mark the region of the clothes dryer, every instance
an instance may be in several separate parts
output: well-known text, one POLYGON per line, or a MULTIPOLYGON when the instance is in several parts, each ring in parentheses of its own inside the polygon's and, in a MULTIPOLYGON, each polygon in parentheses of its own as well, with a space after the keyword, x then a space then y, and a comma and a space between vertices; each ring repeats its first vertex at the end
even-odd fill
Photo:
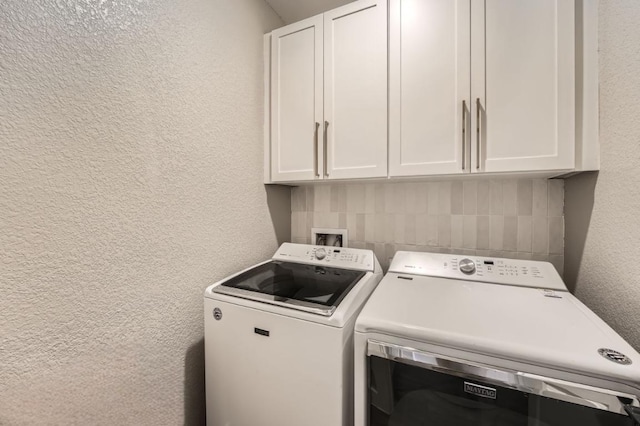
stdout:
POLYGON ((634 426, 640 418, 640 355, 603 321, 569 292, 553 266, 544 262, 443 254, 397 252, 387 273, 358 317, 355 328, 355 425, 388 426, 467 426, 634 426))

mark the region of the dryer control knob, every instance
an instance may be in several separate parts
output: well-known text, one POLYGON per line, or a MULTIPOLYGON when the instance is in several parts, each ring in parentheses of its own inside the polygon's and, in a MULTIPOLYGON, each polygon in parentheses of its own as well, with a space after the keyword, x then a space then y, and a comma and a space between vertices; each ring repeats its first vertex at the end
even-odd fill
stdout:
POLYGON ((315 255, 318 260, 323 260, 326 256, 326 250, 322 248, 315 250, 315 255))
POLYGON ((459 262, 459 267, 460 271, 466 274, 471 274, 475 272, 476 268, 475 263, 471 260, 467 258, 463 259, 459 262))

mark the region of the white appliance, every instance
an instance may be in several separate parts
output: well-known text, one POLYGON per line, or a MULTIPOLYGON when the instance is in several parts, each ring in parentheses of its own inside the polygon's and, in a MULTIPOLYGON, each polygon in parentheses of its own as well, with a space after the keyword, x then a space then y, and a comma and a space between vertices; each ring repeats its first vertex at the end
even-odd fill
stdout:
POLYGON ((208 287, 204 296, 206 394, 207 424, 211 426, 276 426, 351 425, 353 417, 353 327, 358 313, 382 277, 381 268, 372 251, 347 248, 315 246, 285 243, 277 251, 272 259, 249 268, 208 287))
POLYGON ((640 355, 605 323, 570 293, 551 264, 544 262, 425 253, 397 252, 387 273, 358 317, 355 328, 355 425, 506 426, 633 426, 640 420, 640 355))

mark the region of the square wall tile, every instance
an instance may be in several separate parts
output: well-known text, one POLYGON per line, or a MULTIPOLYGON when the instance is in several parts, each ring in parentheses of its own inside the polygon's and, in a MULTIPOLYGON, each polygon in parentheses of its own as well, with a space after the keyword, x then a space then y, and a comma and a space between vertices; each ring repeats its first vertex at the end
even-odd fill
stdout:
POLYGON ((398 244, 405 244, 405 215, 401 214, 397 214, 392 216, 394 221, 394 226, 395 231, 394 233, 395 237, 393 241, 398 244))
POLYGON ((375 237, 375 231, 376 227, 375 218, 376 216, 373 214, 367 214, 369 213, 365 214, 365 236, 364 241, 366 242, 370 242, 374 241, 375 237))
POLYGON ((417 190, 417 183, 408 183, 405 187, 404 198, 405 196, 404 204, 405 208, 405 212, 409 214, 416 214, 417 190))
POLYGON ((564 218, 560 217, 550 217, 548 222, 549 228, 549 254, 564 254, 564 218))
POLYGON ((463 218, 463 247, 467 249, 476 249, 477 245, 477 216, 473 215, 464 215, 463 218))
POLYGON ((340 184, 338 185, 332 185, 330 191, 330 212, 346 212, 346 189, 345 185, 340 184))
POLYGON ((513 180, 504 181, 502 186, 503 192, 503 216, 517 216, 517 181, 513 180))
POLYGON ((315 211, 314 205, 315 203, 315 187, 313 186, 307 186, 306 189, 306 211, 315 211))
POLYGON ((364 213, 375 213, 376 209, 375 188, 375 184, 364 184, 365 198, 365 209, 364 213))
MULTIPOLYGON (((396 232, 400 232, 396 228, 396 215, 387 212, 384 216, 384 221, 385 225, 384 234, 385 235, 384 240, 386 242, 395 242, 396 238, 396 232)), ((404 231, 403 227, 401 231, 404 231)))
POLYGON ((355 228, 355 232, 354 239, 358 241, 365 241, 365 234, 366 214, 362 213, 356 213, 355 216, 356 223, 355 228))
POLYGON ((438 241, 439 235, 439 227, 438 216, 434 215, 427 215, 427 243, 426 241, 427 246, 434 247, 438 246, 439 240, 438 241))
POLYGON ((492 180, 490 183, 490 205, 491 215, 503 215, 503 186, 502 181, 496 180, 492 180))
POLYGON ((477 249, 488 250, 490 247, 490 216, 477 216, 477 226, 476 247, 477 249))
POLYGON ((338 212, 338 228, 342 229, 346 229, 347 227, 347 213, 342 212, 338 212))
POLYGON ((517 252, 525 252, 532 253, 532 216, 517 216, 517 252))
POLYGON ((533 189, 533 185, 532 180, 528 179, 522 179, 517 181, 517 216, 532 216, 533 189))
POLYGON ((417 231, 416 226, 416 214, 408 214, 404 216, 405 224, 405 235, 404 239, 406 244, 415 245, 417 237, 416 232, 417 231))
POLYGON ((385 203, 386 199, 385 190, 385 184, 375 184, 374 189, 375 194, 374 195, 375 204, 374 213, 385 213, 385 203))
POLYGON ((346 211, 350 213, 365 213, 365 200, 366 194, 363 185, 355 184, 347 184, 346 187, 346 211))
POLYGON ((445 248, 451 246, 451 229, 452 215, 438 215, 438 246, 445 248))
POLYGON ((314 217, 315 213, 312 211, 308 211, 307 214, 306 221, 305 234, 305 238, 311 239, 311 230, 313 227, 314 221, 314 217))
POLYGON ((408 211, 408 213, 413 213, 420 214, 427 213, 428 207, 428 183, 416 183, 415 186, 416 199, 415 202, 415 212, 408 211))
POLYGON ((405 207, 406 199, 406 190, 407 184, 393 184, 391 185, 393 197, 392 213, 401 214, 406 213, 406 205, 405 207))
POLYGON ((451 214, 456 215, 462 215, 464 212, 464 202, 463 181, 455 181, 451 183, 450 195, 451 199, 451 214))
POLYGON ((502 250, 503 246, 504 224, 504 216, 490 216, 490 250, 502 250))
POLYGON ((375 237, 373 241, 377 243, 386 241, 385 234, 387 230, 388 232, 389 226, 385 221, 387 214, 375 214, 375 227, 374 231, 375 233, 375 237))
POLYGON ((545 217, 533 216, 532 241, 532 252, 535 254, 541 254, 548 255, 548 219, 545 215, 545 217))
MULTIPOLYGON (((355 213, 346 213, 346 228, 348 231, 348 236, 349 240, 356 240, 357 220, 357 214, 355 213)), ((363 224, 363 232, 364 230, 364 222, 363 224)))
MULTIPOLYGON (((440 214, 452 214, 452 200, 453 182, 438 182, 438 200, 437 198, 438 212, 440 214)), ((460 203, 460 207, 456 209, 461 213, 462 211, 462 207, 460 203)), ((457 205, 462 201, 456 201, 457 205)), ((461 197, 460 193, 458 196, 461 197)))
POLYGON ((547 207, 548 203, 547 198, 548 198, 547 191, 547 181, 540 179, 535 179, 532 183, 532 212, 533 216, 542 217, 542 216, 547 217, 547 207))
POLYGON ((390 183, 385 183, 385 213, 404 213, 404 208, 405 198, 404 194, 405 192, 404 188, 405 188, 404 184, 390 183))
POLYGON ((532 260, 532 253, 522 252, 517 252, 515 255, 516 260, 517 259, 524 260, 532 260))
POLYGON ((306 187, 292 187, 291 190, 291 211, 294 212, 306 211, 306 187))
POLYGON ((428 214, 416 214, 416 244, 424 246, 427 245, 427 236, 428 230, 427 232, 428 222, 428 214))
POLYGON ((478 185, 477 181, 473 180, 474 181, 463 181, 463 210, 465 215, 475 215, 477 212, 477 205, 478 185))
POLYGON ((299 212, 292 212, 291 217, 291 238, 293 239, 297 239, 301 237, 298 230, 299 228, 299 212))
POLYGON ((503 242, 503 246, 502 249, 506 251, 517 251, 517 216, 505 216, 504 219, 503 242))
POLYGON ((548 182, 548 217, 556 217, 563 216, 564 206, 564 181, 559 179, 550 179, 548 182))
POLYGON ((322 184, 314 187, 314 211, 319 212, 330 212, 331 202, 331 186, 326 184, 322 184))
POLYGON ((462 215, 451 215, 451 248, 463 248, 463 224, 464 220, 462 215))
POLYGON ((427 185, 427 213, 431 215, 444 214, 450 214, 450 186, 441 188, 440 184, 436 182, 429 182, 427 185), (442 210, 447 210, 441 212, 440 205, 441 204, 443 205, 442 210), (442 195, 440 192, 442 189, 442 195))
POLYGON ((477 193, 477 215, 491 215, 491 200, 490 185, 490 181, 486 180, 482 180, 478 182, 477 193))

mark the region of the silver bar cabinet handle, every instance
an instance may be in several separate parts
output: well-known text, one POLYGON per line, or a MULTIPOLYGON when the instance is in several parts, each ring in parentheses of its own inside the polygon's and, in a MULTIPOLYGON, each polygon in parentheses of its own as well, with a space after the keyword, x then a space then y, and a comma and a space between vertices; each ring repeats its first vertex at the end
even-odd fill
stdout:
POLYGON ((466 158, 465 159, 466 149, 466 100, 463 100, 462 103, 462 170, 465 170, 466 158))
POLYGON ((476 114, 477 112, 476 121, 477 126, 476 131, 477 131, 476 140, 476 160, 477 158, 476 167, 478 169, 480 169, 481 142, 480 121, 481 116, 480 112, 481 106, 480 102, 480 98, 477 98, 476 103, 476 114))
POLYGON ((314 165, 314 174, 316 178, 319 178, 318 167, 318 137, 319 123, 315 122, 314 143, 314 153, 313 157, 314 165))
POLYGON ((327 161, 328 153, 327 155, 328 145, 328 135, 327 130, 329 125, 329 121, 325 121, 324 124, 324 129, 323 140, 324 144, 323 155, 323 164, 324 176, 328 178, 329 175, 327 171, 327 161))

